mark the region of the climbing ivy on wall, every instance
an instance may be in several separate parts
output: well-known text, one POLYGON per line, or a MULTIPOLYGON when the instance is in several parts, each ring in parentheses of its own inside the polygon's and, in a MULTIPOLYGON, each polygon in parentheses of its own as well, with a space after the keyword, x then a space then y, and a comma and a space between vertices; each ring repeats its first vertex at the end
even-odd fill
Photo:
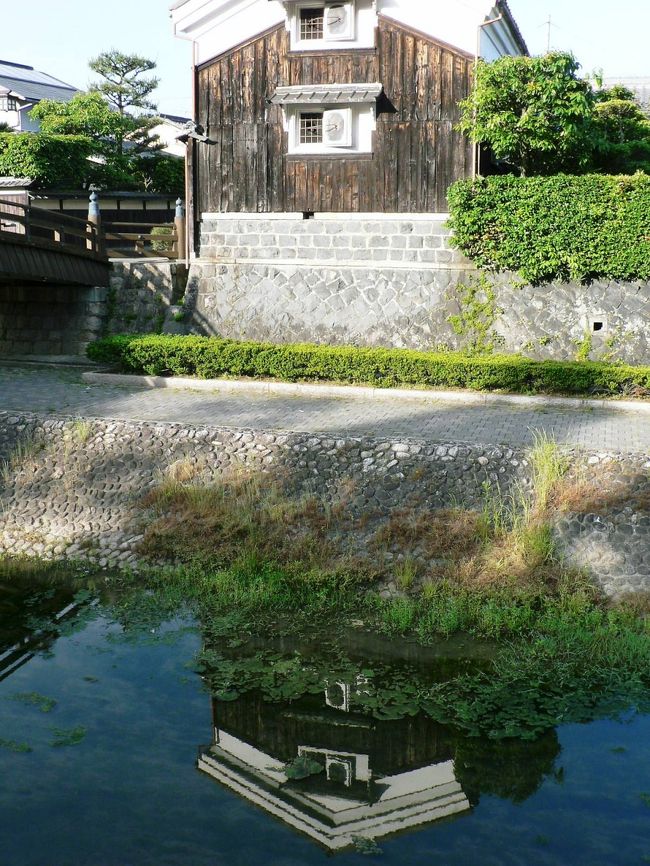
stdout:
POLYGON ((630 176, 583 175, 521 178, 509 176, 482 178, 458 182, 449 190, 450 222, 455 244, 480 267, 496 271, 517 271, 524 280, 535 284, 557 280, 587 281, 600 278, 626 280, 650 280, 650 176, 640 173, 630 176))
POLYGON ((461 338, 464 350, 473 355, 490 354, 504 342, 494 331, 494 326, 503 311, 497 304, 495 288, 484 274, 472 279, 465 284, 459 282, 447 295, 457 306, 458 312, 448 316, 448 320, 455 334, 461 338))

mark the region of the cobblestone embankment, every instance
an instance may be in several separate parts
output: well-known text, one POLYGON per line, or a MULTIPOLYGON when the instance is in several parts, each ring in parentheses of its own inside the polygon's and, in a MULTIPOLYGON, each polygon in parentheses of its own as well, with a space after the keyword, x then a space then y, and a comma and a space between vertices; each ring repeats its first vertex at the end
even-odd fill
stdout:
MULTIPOLYGON (((393 508, 435 509, 455 505, 470 508, 481 507, 487 486, 505 492, 516 482, 529 483, 530 471, 525 449, 376 438, 246 430, 213 426, 93 419, 76 420, 27 414, 0 413, 0 458, 5 466, 0 480, 0 552, 87 560, 105 567, 137 564, 145 514, 141 502, 145 494, 179 465, 190 466, 197 481, 211 482, 240 467, 274 474, 297 493, 316 493, 328 503, 342 503, 352 512, 386 516, 393 508)), ((636 455, 618 456, 601 454, 574 458, 592 469, 604 463, 617 480, 619 494, 606 516, 591 514, 564 514, 557 524, 557 536, 574 564, 590 567, 599 584, 612 596, 624 591, 650 589, 650 519, 646 511, 650 479, 647 458, 636 455)))

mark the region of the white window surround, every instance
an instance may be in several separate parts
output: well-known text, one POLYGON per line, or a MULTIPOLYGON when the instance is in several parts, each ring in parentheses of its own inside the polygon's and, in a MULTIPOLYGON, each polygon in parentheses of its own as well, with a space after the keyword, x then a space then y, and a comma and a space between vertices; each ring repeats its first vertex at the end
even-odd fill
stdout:
POLYGON ((376 112, 377 100, 383 91, 381 83, 357 83, 279 86, 269 102, 283 106, 284 125, 289 139, 289 154, 320 154, 373 153, 373 134, 376 128, 376 112), (328 143, 327 128, 323 127, 323 141, 319 143, 300 143, 300 119, 303 114, 324 114, 324 122, 330 112, 337 112, 346 127, 342 136, 331 135, 328 143))
MULTIPOLYGON (((362 153, 372 153, 372 137, 376 127, 376 110, 374 105, 355 104, 349 105, 331 104, 317 105, 307 103, 300 105, 288 105, 284 107, 285 130, 288 134, 289 143, 288 154, 309 154, 340 155, 362 153), (302 114, 311 114, 322 113, 326 119, 328 111, 344 114, 350 126, 345 145, 335 145, 323 143, 304 144, 300 142, 300 118, 302 114)), ((324 140, 328 133, 324 130, 324 140)))
POLYGON ((354 48, 375 48, 375 29, 377 25, 377 15, 372 0, 296 0, 296 2, 286 2, 287 12, 287 25, 290 35, 290 47, 292 51, 299 51, 348 50, 354 48), (321 39, 301 39, 301 10, 324 8, 325 18, 325 37, 321 39), (348 26, 337 33, 333 28, 328 31, 327 20, 327 9, 333 6, 345 6, 349 8, 351 17, 348 26))

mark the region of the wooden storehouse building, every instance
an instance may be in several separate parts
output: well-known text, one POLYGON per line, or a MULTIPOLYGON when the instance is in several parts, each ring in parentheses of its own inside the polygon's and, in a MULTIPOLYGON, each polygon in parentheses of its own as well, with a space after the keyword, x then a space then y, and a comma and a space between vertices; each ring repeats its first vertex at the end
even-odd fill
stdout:
POLYGON ((487 58, 526 53, 526 45, 505 0, 221 0, 177 0, 170 10, 176 35, 194 42, 194 123, 188 139, 191 190, 188 198, 197 222, 203 213, 433 213, 445 211, 448 186, 475 171, 475 148, 455 129, 459 118, 458 103, 469 94, 476 56, 487 58))

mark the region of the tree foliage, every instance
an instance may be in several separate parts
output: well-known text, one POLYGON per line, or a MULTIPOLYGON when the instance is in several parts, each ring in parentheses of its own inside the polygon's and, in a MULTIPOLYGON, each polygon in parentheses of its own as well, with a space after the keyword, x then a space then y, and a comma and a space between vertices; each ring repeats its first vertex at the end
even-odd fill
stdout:
POLYGON ((150 135, 151 128, 160 119, 147 116, 137 117, 127 113, 121 114, 113 108, 109 104, 98 92, 78 93, 68 102, 60 102, 52 100, 42 100, 31 112, 32 117, 39 120, 42 132, 63 135, 84 135, 94 140, 97 155, 107 158, 117 155, 156 150, 161 148, 157 138, 150 135))
POLYGON ((595 117, 596 125, 600 135, 595 157, 595 166, 611 173, 633 173, 640 170, 650 174, 650 121, 644 114, 632 91, 618 85, 609 89, 600 91, 596 94, 595 117))
POLYGON ((40 122, 41 133, 60 135, 84 135, 94 141, 97 152, 102 154, 115 149, 115 139, 125 138, 133 131, 134 125, 132 119, 113 110, 101 95, 94 93, 78 93, 68 102, 52 100, 43 100, 32 109, 30 116, 40 122))
MULTIPOLYGON (((164 192, 182 196, 184 185, 184 161, 159 152, 162 146, 157 137, 151 134, 152 127, 160 121, 155 115, 130 113, 126 108, 153 106, 148 97, 157 83, 157 79, 138 80, 138 74, 156 67, 153 61, 112 51, 101 55, 90 64, 97 71, 104 69, 110 74, 111 64, 118 69, 117 75, 123 83, 116 85, 107 79, 105 88, 98 87, 90 92, 76 94, 68 103, 44 99, 31 111, 31 116, 40 121, 41 132, 35 137, 84 138, 91 159, 76 175, 76 186, 83 177, 83 183, 116 190, 142 189, 153 192, 164 192)), ((32 166, 40 171, 27 173, 43 185, 51 185, 51 172, 44 170, 44 166, 32 166)))
POLYGON ((492 63, 481 61, 477 65, 475 86, 468 99, 462 102, 459 128, 476 142, 489 147, 495 158, 515 168, 523 175, 541 175, 603 171, 610 173, 633 173, 638 170, 650 171, 650 126, 632 92, 621 86, 595 91, 591 82, 578 76, 579 65, 572 55, 564 52, 552 52, 541 57, 503 57, 492 63))
POLYGON ((91 84, 91 91, 98 92, 122 115, 130 108, 155 110, 156 106, 149 98, 160 82, 157 77, 143 77, 145 73, 152 71, 157 67, 155 62, 138 55, 128 55, 116 50, 111 50, 100 54, 89 62, 89 67, 103 79, 91 84))
POLYGON ((492 63, 481 61, 477 64, 475 85, 469 97, 461 103, 462 118, 459 127, 475 141, 489 145, 495 157, 516 167, 523 174, 549 174, 559 171, 578 170, 586 167, 593 151, 595 134, 593 118, 594 94, 590 84, 577 76, 579 65, 571 54, 552 52, 540 57, 503 57, 492 63))

